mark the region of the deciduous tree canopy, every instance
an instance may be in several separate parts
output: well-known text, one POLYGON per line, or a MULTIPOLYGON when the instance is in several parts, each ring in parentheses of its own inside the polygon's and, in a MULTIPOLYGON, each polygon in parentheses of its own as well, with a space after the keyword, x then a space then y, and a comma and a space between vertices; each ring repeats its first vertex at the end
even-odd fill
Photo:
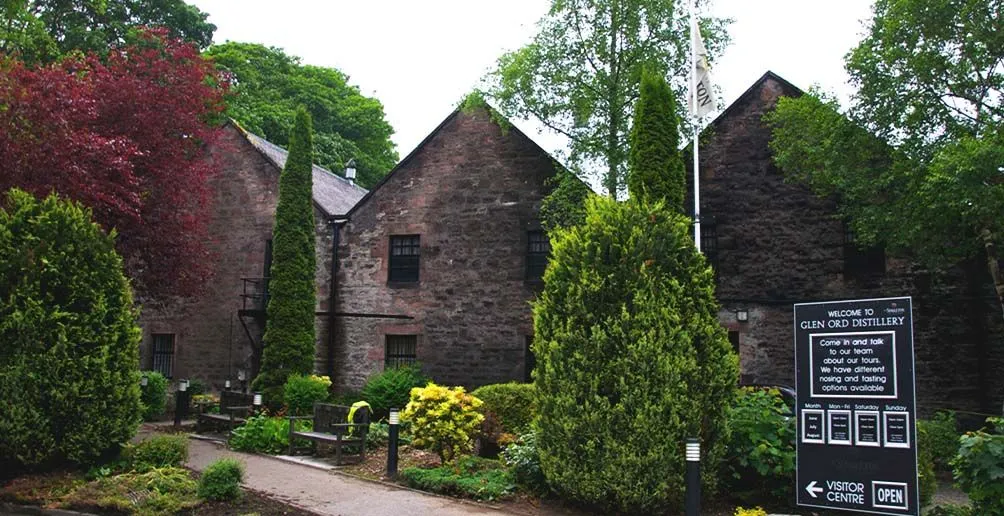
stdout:
POLYGON ((5 0, 0 6, 0 53, 21 53, 22 59, 30 62, 51 60, 60 55, 75 50, 102 54, 127 42, 131 31, 144 26, 166 28, 171 37, 191 42, 202 48, 210 46, 216 27, 207 21, 208 14, 181 0, 5 0))
MULTIPOLYGON (((548 14, 538 23, 539 32, 530 44, 502 56, 489 77, 490 94, 506 116, 537 119, 552 130, 569 138, 569 163, 580 168, 595 165, 603 175, 603 183, 609 195, 614 196, 624 187, 629 132, 634 104, 638 97, 641 68, 648 67, 656 74, 672 78, 671 83, 681 99, 687 85, 689 54, 688 13, 678 9, 679 3, 671 0, 553 0, 548 14)), ((727 42, 726 20, 705 17, 701 22, 704 39, 712 56, 717 55, 727 42)))
POLYGON ((1001 0, 877 0, 866 38, 847 56, 846 66, 858 91, 846 118, 838 114, 836 103, 810 95, 797 99, 783 99, 769 119, 775 130, 771 144, 777 163, 787 173, 807 182, 819 191, 838 195, 843 211, 864 243, 879 243, 915 254, 932 265, 948 265, 984 251, 999 295, 1004 297, 1004 280, 999 276, 996 248, 1004 231, 1004 128, 1004 32, 1001 0))
POLYGON ((305 106, 313 120, 315 153, 315 163, 341 175, 347 161, 355 159, 357 166, 357 182, 364 187, 372 187, 397 163, 398 155, 390 138, 394 131, 385 119, 382 105, 379 100, 362 95, 357 87, 349 84, 349 77, 335 69, 300 64, 299 58, 285 54, 281 49, 265 47, 259 44, 230 42, 211 47, 206 53, 221 69, 230 74, 234 85, 227 113, 250 131, 282 146, 289 146, 292 123, 298 106, 305 106))
POLYGON ((85 57, 70 57, 52 65, 32 69, 14 59, 0 60, 0 165, 0 191, 16 186, 41 196, 53 191, 90 207, 103 227, 119 231, 116 245, 137 288, 145 294, 186 294, 195 291, 207 276, 206 211, 207 180, 213 168, 204 158, 204 145, 215 140, 217 130, 208 122, 221 112, 224 91, 214 83, 215 70, 192 45, 165 38, 162 32, 142 34, 139 44, 112 51, 103 61, 93 54, 85 57))

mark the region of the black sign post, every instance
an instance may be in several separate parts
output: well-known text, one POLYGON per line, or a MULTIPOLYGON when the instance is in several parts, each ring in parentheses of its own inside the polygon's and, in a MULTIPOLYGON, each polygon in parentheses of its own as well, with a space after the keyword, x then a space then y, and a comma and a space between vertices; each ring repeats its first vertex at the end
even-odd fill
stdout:
POLYGON ((798 304, 794 305, 796 382, 797 400, 796 491, 798 505, 893 515, 919 515, 915 413, 914 371, 911 297, 798 304))

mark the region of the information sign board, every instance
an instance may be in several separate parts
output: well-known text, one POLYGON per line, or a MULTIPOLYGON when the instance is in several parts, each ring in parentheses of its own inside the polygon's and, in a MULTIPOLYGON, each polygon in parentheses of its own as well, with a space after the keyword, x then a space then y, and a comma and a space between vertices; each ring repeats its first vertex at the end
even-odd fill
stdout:
POLYGON ((796 489, 798 505, 893 515, 919 515, 919 501, 915 428, 915 397, 911 297, 798 304, 794 306, 796 400, 796 489))

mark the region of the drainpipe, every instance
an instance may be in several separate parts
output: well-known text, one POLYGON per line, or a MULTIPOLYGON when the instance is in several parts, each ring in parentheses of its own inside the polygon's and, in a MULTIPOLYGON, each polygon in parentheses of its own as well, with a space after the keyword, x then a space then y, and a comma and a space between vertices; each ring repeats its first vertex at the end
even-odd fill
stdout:
POLYGON ((329 223, 332 229, 332 241, 331 264, 329 292, 328 321, 327 366, 327 374, 333 381, 335 377, 335 346, 337 287, 337 275, 339 259, 338 254, 338 249, 340 242, 340 230, 346 221, 330 218, 329 223))

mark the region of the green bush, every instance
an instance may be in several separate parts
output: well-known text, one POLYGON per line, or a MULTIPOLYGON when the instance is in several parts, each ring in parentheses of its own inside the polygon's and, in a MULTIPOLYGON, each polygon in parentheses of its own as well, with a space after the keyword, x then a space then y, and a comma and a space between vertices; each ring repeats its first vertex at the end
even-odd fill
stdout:
POLYGON ((362 399, 368 402, 372 409, 372 420, 378 420, 388 417, 390 408, 397 408, 401 409, 407 405, 412 388, 425 386, 430 380, 422 373, 418 364, 387 369, 369 378, 363 388, 361 395, 362 399))
POLYGON ((795 421, 791 416, 779 392, 750 388, 741 388, 728 415, 730 434, 726 447, 723 476, 723 481, 728 487, 730 494, 745 502, 770 503, 783 504, 789 500, 795 480, 795 421))
MULTIPOLYGON (((587 201, 587 215, 584 224, 552 232, 552 257, 544 279, 545 287, 533 304, 535 337, 532 344, 537 361, 535 375, 538 414, 534 421, 542 469, 550 485, 563 496, 615 512, 647 512, 682 506, 684 493, 684 441, 691 436, 701 438, 702 463, 718 464, 724 456, 727 434, 726 415, 738 382, 738 362, 719 319, 712 271, 691 241, 689 220, 658 203, 622 202, 596 196, 587 201)), ((703 492, 716 493, 717 469, 702 468, 703 492)))
POLYGON ((187 391, 191 397, 203 395, 207 393, 208 389, 206 385, 202 380, 197 379, 193 379, 188 382, 187 391))
POLYGON ((314 402, 322 402, 328 399, 331 382, 327 376, 305 375, 294 374, 289 377, 284 387, 283 392, 284 403, 292 415, 308 415, 312 413, 314 402))
POLYGON ((972 510, 969 506, 949 505, 939 505, 932 508, 927 512, 926 511, 925 516, 973 516, 972 510))
POLYGON ((918 476, 920 505, 923 507, 929 505, 933 498, 937 490, 937 480, 935 474, 935 465, 933 453, 933 448, 930 434, 928 433, 929 427, 918 422, 917 431, 917 458, 918 462, 917 466, 918 476))
POLYGON ((265 405, 274 411, 282 407, 282 388, 291 374, 310 374, 313 368, 315 348, 315 307, 316 299, 315 270, 315 230, 312 200, 312 178, 313 146, 311 117, 302 106, 297 113, 295 123, 289 139, 289 154, 279 180, 279 197, 275 216, 273 256, 270 272, 269 287, 271 295, 268 303, 260 372, 253 382, 253 390, 263 393, 265 405))
POLYGON ((230 458, 223 458, 209 465, 200 477, 198 487, 198 497, 207 500, 234 500, 241 496, 240 484, 244 475, 244 465, 236 459, 230 458))
POLYGON ((438 454, 443 463, 454 460, 458 454, 468 452, 473 448, 472 439, 484 417, 479 411, 482 404, 481 400, 465 392, 463 387, 450 388, 430 383, 425 387, 412 388, 409 401, 400 418, 412 425, 412 444, 417 447, 431 449, 438 454))
POLYGON ((141 400, 144 420, 149 421, 155 420, 164 414, 167 406, 167 399, 168 381, 161 373, 154 371, 143 371, 142 376, 147 378, 147 386, 141 386, 141 400))
POLYGON ((130 463, 132 470, 142 473, 158 468, 183 466, 188 457, 188 438, 183 435, 162 435, 152 437, 128 448, 125 453, 130 463))
POLYGON ((432 492, 473 498, 481 500, 496 500, 511 494, 515 487, 512 475, 498 461, 468 456, 460 458, 455 464, 430 469, 408 468, 401 471, 401 476, 410 487, 432 492))
MULTIPOLYGON (((272 417, 265 415, 249 417, 245 424, 234 429, 228 445, 234 450, 269 454, 282 454, 287 453, 289 445, 289 420, 281 417, 272 417)), ((313 423, 309 420, 297 421, 297 430, 310 430, 313 423)), ((304 440, 303 445, 310 442, 304 440)))
POLYGON ((0 463, 11 461, 29 467, 63 462, 91 463, 107 451, 130 440, 141 420, 139 358, 140 333, 128 280, 123 273, 122 260, 114 248, 115 233, 107 234, 91 220, 91 213, 76 203, 66 202, 53 195, 41 201, 24 192, 12 190, 0 212, 0 405, 0 463))
POLYGON ((484 413, 492 412, 499 423, 504 433, 519 434, 527 431, 534 416, 535 396, 533 384, 510 382, 510 383, 486 385, 476 389, 470 393, 484 402, 482 409, 484 413))
POLYGON ((104 512, 145 515, 146 516, 169 516, 194 507, 198 504, 197 485, 186 469, 169 467, 155 469, 142 473, 132 472, 98 479, 82 486, 66 497, 63 503, 67 508, 88 510, 96 508, 104 512))
POLYGON ((516 441, 505 448, 502 453, 504 463, 513 473, 515 481, 520 485, 539 495, 545 494, 549 491, 546 480, 540 466, 540 460, 536 436, 532 431, 519 436, 516 441))
POLYGON ((956 483, 970 498, 974 514, 999 515, 1004 514, 1004 418, 991 417, 987 419, 988 427, 976 432, 968 432, 960 437, 960 446, 957 456, 952 460, 953 472, 956 483))
POLYGON ((950 411, 938 411, 930 420, 918 420, 918 427, 924 427, 927 434, 928 441, 935 467, 938 471, 951 471, 950 462, 958 452, 960 435, 955 414, 950 411))

